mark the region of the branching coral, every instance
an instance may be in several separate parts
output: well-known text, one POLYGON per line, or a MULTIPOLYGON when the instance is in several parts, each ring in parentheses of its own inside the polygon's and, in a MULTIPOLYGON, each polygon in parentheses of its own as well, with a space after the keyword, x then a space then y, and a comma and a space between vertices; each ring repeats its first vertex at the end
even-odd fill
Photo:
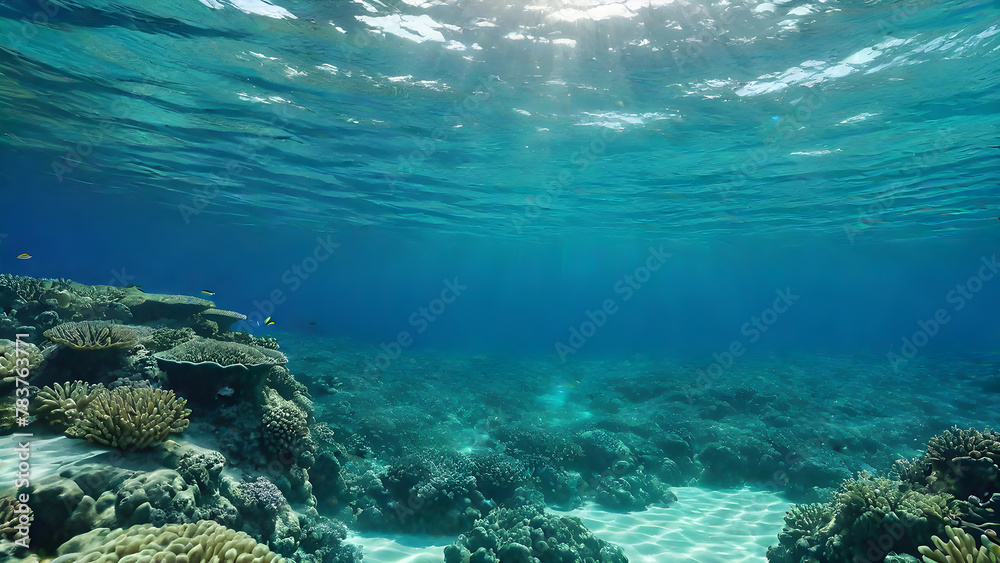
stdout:
POLYGON ((945 526, 955 523, 955 518, 967 504, 949 495, 915 489, 907 483, 863 473, 856 478, 844 482, 835 500, 825 505, 809 505, 793 508, 785 518, 786 527, 779 536, 779 545, 768 549, 768 560, 772 562, 797 562, 807 560, 829 561, 880 560, 890 551, 916 555, 918 546, 930 536, 943 533, 945 526))
POLYGON ((9 308, 12 302, 17 299, 25 301, 29 301, 33 299, 40 289, 42 282, 38 279, 7 274, 0 274, 0 308, 9 308))
POLYGON ((19 368, 27 368, 29 374, 42 363, 43 357, 38 347, 33 344, 25 342, 16 343, 12 341, 0 339, 0 378, 6 383, 13 383, 19 368), (17 364, 18 359, 22 359, 21 365, 17 364))
POLYGON ((946 543, 937 536, 933 536, 932 540, 937 549, 933 550, 926 546, 920 546, 919 551, 925 563, 997 563, 1000 559, 1000 547, 983 534, 981 538, 982 545, 977 548, 976 541, 973 536, 958 528, 953 528, 949 526, 944 529, 949 539, 946 543))
POLYGON ((59 556, 51 563, 115 563, 127 561, 131 563, 178 562, 182 561, 199 562, 220 561, 248 563, 283 563, 285 560, 246 534, 229 529, 212 521, 203 520, 196 523, 159 526, 139 525, 126 529, 111 530, 103 528, 75 537, 61 546, 58 551, 59 556))
POLYGON ((50 340, 80 350, 94 350, 114 348, 129 348, 135 345, 138 339, 136 332, 126 326, 105 321, 82 321, 63 323, 45 331, 44 336, 50 340))
POLYGON ((964 500, 972 496, 984 498, 1000 491, 1000 433, 989 429, 981 432, 975 429, 963 430, 956 427, 931 438, 928 443, 926 455, 923 460, 924 476, 911 472, 911 478, 935 491, 946 492, 964 500))
POLYGON ((81 411, 84 410, 97 393, 104 389, 103 385, 92 386, 82 381, 73 381, 62 385, 57 383, 50 387, 44 387, 37 394, 31 408, 31 413, 44 417, 51 425, 65 427, 73 426, 79 419, 81 411))
POLYGON ((82 382, 74 382, 62 385, 56 384, 54 388, 45 387, 37 395, 35 413, 44 416, 50 424, 64 426, 67 435, 125 450, 141 449, 164 440, 172 433, 180 433, 189 425, 187 418, 191 411, 185 408, 186 401, 176 397, 173 391, 159 389, 120 387, 109 391, 101 385, 90 386, 82 382))

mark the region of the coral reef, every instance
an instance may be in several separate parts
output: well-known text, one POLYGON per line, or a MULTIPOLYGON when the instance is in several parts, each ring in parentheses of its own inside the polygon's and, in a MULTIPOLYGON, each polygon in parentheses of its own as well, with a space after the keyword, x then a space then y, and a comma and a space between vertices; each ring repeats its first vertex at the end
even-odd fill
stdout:
POLYGON ((956 523, 955 516, 961 512, 962 503, 950 495, 917 490, 900 481, 863 474, 842 484, 840 493, 827 505, 809 505, 793 508, 785 517, 786 527, 779 536, 779 545, 770 547, 767 553, 769 562, 797 562, 811 558, 821 561, 849 561, 859 558, 863 560, 881 561, 890 551, 916 555, 918 546, 935 534, 941 534, 946 526, 956 523))
POLYGON ((196 335, 192 329, 187 327, 177 329, 169 328, 160 328, 155 330, 147 337, 142 340, 143 345, 153 353, 162 352, 178 346, 195 338, 196 335))
POLYGON ((160 389, 121 387, 109 391, 102 385, 90 385, 77 381, 44 388, 38 393, 34 413, 44 416, 50 424, 64 427, 67 435, 125 450, 142 449, 163 441, 171 434, 182 432, 189 424, 188 417, 192 411, 185 408, 186 401, 176 397, 173 391, 160 389))
POLYGON ((974 496, 981 499, 986 498, 1000 491, 1000 433, 987 429, 981 432, 975 429, 963 430, 955 427, 933 437, 928 441, 926 453, 920 464, 923 474, 916 472, 908 473, 915 482, 924 484, 932 490, 949 493, 962 500, 974 496))
POLYGON ((307 468, 312 465, 315 446, 311 439, 306 413, 293 402, 283 399, 275 392, 270 392, 263 410, 261 433, 263 444, 266 451, 280 460, 293 461, 307 468))
POLYGON ((477 521, 471 531, 461 535, 455 543, 445 548, 445 563, 475 562, 480 563, 521 562, 560 563, 570 561, 582 561, 598 563, 626 563, 627 559, 619 547, 597 538, 576 518, 547 515, 540 506, 530 504, 511 508, 501 507, 493 511, 486 517, 477 521))
POLYGON ((19 533, 17 527, 22 525, 25 521, 30 524, 34 520, 34 516, 29 507, 25 505, 28 509, 26 516, 26 521, 17 511, 20 503, 13 497, 0 497, 0 538, 12 539, 19 533))
POLYGON ((138 342, 138 336, 136 332, 127 326, 105 321, 81 321, 60 324, 44 332, 44 336, 54 342, 62 344, 77 350, 98 350, 114 348, 130 348, 138 342))
POLYGON ((243 532, 236 532, 212 521, 203 520, 196 523, 174 524, 157 527, 150 525, 137 525, 127 529, 113 530, 102 528, 80 535, 64 543, 57 551, 58 557, 51 563, 116 563, 120 561, 135 563, 167 562, 177 560, 196 561, 239 561, 247 563, 283 563, 285 560, 243 532))
POLYGON ((229 326, 239 321, 247 319, 246 315, 233 311, 223 310, 214 308, 210 308, 198 314, 202 318, 208 321, 216 323, 219 329, 228 330, 229 326))

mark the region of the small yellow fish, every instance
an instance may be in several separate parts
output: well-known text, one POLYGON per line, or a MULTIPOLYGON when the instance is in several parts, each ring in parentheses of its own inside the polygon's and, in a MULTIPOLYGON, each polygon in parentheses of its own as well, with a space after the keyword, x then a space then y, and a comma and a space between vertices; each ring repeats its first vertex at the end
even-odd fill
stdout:
POLYGON ((265 325, 274 325, 275 323, 276 322, 272 321, 270 316, 265 319, 265 325))
POLYGON ((32 258, 32 255, 25 253, 23 253, 19 255, 16 258, 24 260, 32 258))
POLYGON ((215 292, 214 292, 207 290, 201 290, 201 293, 209 295, 215 295, 215 292))

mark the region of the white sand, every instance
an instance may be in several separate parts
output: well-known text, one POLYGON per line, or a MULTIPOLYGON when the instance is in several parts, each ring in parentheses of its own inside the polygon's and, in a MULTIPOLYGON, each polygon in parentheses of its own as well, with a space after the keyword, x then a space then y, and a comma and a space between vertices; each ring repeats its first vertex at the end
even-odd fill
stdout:
MULTIPOLYGON (((783 525, 783 514, 791 505, 773 493, 748 489, 717 491, 693 487, 672 488, 679 500, 667 507, 657 506, 641 512, 625 513, 608 512, 592 504, 569 512, 551 511, 555 514, 578 516, 594 534, 621 547, 631 563, 661 563, 665 561, 699 563, 765 563, 767 546, 777 543, 777 535, 783 525)), ((440 537, 398 535, 390 537, 359 534, 353 534, 347 540, 363 547, 365 561, 369 563, 441 563, 443 559, 443 548, 452 542, 440 537)))
POLYGON ((107 449, 89 443, 84 440, 70 438, 65 436, 36 433, 35 437, 15 437, 11 435, 0 437, 0 472, 6 480, 0 489, 12 488, 20 460, 16 449, 21 442, 28 442, 30 449, 28 462, 31 482, 38 482, 50 475, 60 473, 63 469, 80 462, 109 453, 107 449))
POLYGON ((679 500, 666 507, 652 507, 645 511, 626 514, 608 512, 592 506, 564 513, 579 517, 595 535, 622 547, 630 563, 645 563, 669 561, 681 561, 695 563, 716 563, 765 562, 767 546, 777 543, 777 535, 783 524, 783 517, 790 504, 773 493, 748 489, 717 491, 693 487, 671 488, 679 500))

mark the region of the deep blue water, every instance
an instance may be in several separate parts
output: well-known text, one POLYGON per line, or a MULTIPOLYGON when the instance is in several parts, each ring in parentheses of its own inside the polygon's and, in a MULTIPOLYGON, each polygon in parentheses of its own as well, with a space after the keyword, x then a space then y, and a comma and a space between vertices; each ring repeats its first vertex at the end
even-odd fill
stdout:
POLYGON ((1000 278, 992 278, 1000 224, 996 207, 1000 110, 1000 30, 996 3, 971 1, 913 5, 885 2, 621 4, 550 3, 532 7, 451 2, 423 4, 277 2, 274 6, 187 1, 141 5, 92 2, 5 2, 0 8, 0 232, 0 270, 23 275, 70 278, 84 283, 139 284, 147 291, 196 295, 207 288, 217 304, 277 324, 244 326, 255 333, 296 332, 451 351, 620 357, 722 352, 738 340, 751 352, 854 352, 886 357, 917 338, 919 351, 996 352, 1000 278), (769 313, 782 291, 795 296, 769 313))

